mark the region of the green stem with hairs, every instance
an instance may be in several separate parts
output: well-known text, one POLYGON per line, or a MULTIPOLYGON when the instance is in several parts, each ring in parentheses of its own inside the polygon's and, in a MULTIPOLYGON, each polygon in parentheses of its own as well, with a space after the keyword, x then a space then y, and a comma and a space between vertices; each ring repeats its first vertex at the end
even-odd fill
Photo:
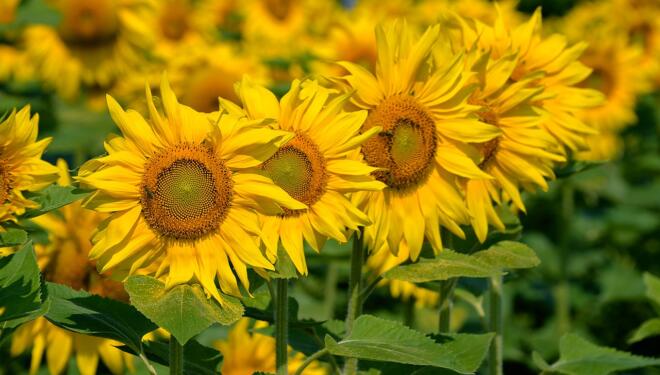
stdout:
POLYGON ((328 348, 324 348, 306 358, 305 360, 296 371, 294 375, 302 375, 305 368, 309 366, 313 361, 329 353, 328 348))
MULTIPOLYGON (((346 335, 350 335, 353 329, 354 322, 362 311, 362 302, 361 298, 362 286, 362 270, 364 259, 364 250, 361 232, 355 232, 353 239, 353 245, 351 255, 348 294, 348 308, 345 322, 346 328, 346 335)), ((358 362, 357 358, 350 358, 346 361, 344 374, 349 375, 356 375, 358 367, 358 362)))
POLYGON ((184 360, 183 345, 180 344, 173 335, 170 335, 170 342, 169 365, 170 375, 183 375, 183 362, 184 360))
POLYGON ((274 317, 276 340, 276 365, 277 375, 288 375, 288 279, 277 278, 276 281, 276 286, 274 310, 274 317))
POLYGON ((564 180, 561 189, 561 197, 562 201, 561 212, 561 225, 562 227, 558 253, 559 257, 559 279, 557 284, 553 289, 553 293, 555 300, 555 311, 557 322, 557 329, 558 337, 562 336, 570 330, 570 294, 568 278, 568 269, 570 246, 570 234, 571 226, 574 210, 574 189, 570 180, 564 180))
POLYGON ((439 333, 446 333, 450 331, 451 313, 453 305, 453 296, 456 285, 458 282, 458 278, 452 278, 441 282, 440 288, 439 307, 439 333))
POLYGON ((504 328, 503 319, 503 279, 501 275, 490 277, 489 288, 489 302, 488 321, 489 331, 494 332, 495 336, 489 350, 488 375, 503 375, 503 332, 504 328))

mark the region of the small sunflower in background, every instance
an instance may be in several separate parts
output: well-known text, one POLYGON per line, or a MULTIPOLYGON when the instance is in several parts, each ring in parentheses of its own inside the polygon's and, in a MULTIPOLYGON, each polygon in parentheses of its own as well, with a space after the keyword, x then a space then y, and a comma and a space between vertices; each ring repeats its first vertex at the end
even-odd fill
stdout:
MULTIPOLYGON (((217 341, 212 345, 223 354, 223 363, 221 369, 222 375, 251 375, 258 372, 272 373, 276 371, 275 351, 276 343, 274 338, 253 331, 269 327, 266 322, 257 321, 250 330, 250 320, 242 317, 231 329, 226 340, 217 341)), ((294 373, 306 358, 302 353, 295 353, 289 345, 288 374, 294 373)), ((324 375, 329 372, 318 362, 314 361, 304 369, 304 375, 324 375)))
POLYGON ((147 87, 148 121, 132 109, 126 112, 108 95, 108 104, 111 115, 124 136, 111 135, 104 143, 108 156, 90 160, 81 167, 78 177, 81 186, 94 191, 83 203, 87 208, 110 213, 95 233, 90 258, 96 260, 101 272, 113 270, 113 276, 122 277, 140 272, 163 279, 168 288, 190 282, 200 283, 207 294, 224 303, 219 291, 241 297, 236 278, 248 289, 247 266, 273 270, 273 265, 259 247, 257 235, 261 232, 255 210, 279 215, 286 210, 305 209, 305 205, 294 200, 268 178, 246 170, 258 166, 276 152, 279 146, 291 138, 289 133, 265 128, 258 122, 226 115, 213 122, 209 116, 179 104, 167 81, 164 77, 160 92, 165 114, 157 112, 150 91, 147 87))
POLYGON ((316 81, 294 81, 288 93, 279 102, 273 93, 246 78, 237 87, 237 92, 241 100, 242 108, 223 99, 220 104, 232 115, 243 116, 251 120, 272 120, 272 128, 292 133, 293 138, 281 146, 279 150, 258 167, 257 171, 271 179, 295 199, 308 207, 301 210, 286 210, 279 215, 260 216, 262 223, 262 240, 272 257, 276 257, 279 244, 285 249, 300 274, 307 275, 307 269, 303 241, 307 242, 315 251, 320 251, 329 237, 341 242, 348 242, 347 229, 354 230, 370 224, 369 219, 351 203, 345 194, 361 191, 379 191, 385 186, 370 176, 376 169, 353 157, 358 151, 361 144, 378 132, 378 127, 359 134, 366 115, 365 111, 345 112, 343 107, 350 97, 320 86, 316 81))
MULTIPOLYGON (((128 296, 120 283, 96 272, 94 264, 87 257, 92 245, 89 237, 104 216, 82 208, 80 202, 75 202, 55 211, 31 220, 48 233, 48 244, 35 244, 37 260, 45 280, 121 301, 128 303, 128 296)), ((122 344, 113 340, 74 333, 55 326, 42 316, 35 320, 20 326, 14 334, 10 351, 12 356, 18 356, 31 348, 30 374, 35 374, 39 368, 45 352, 48 371, 53 375, 62 374, 66 368, 70 358, 74 356, 80 375, 92 375, 97 373, 99 358, 112 373, 118 375, 123 374, 125 368, 132 369, 132 356, 116 348, 122 344)), ((60 160, 58 166, 60 170, 59 185, 68 187, 71 183, 68 168, 64 161, 60 160)))
MULTIPOLYGON (((480 168, 495 179, 463 179, 467 206, 471 214, 471 223, 479 240, 483 243, 488 233, 488 223, 499 230, 505 229, 492 203, 503 204, 502 191, 512 200, 516 207, 524 212, 525 208, 519 190, 523 188, 532 192, 537 186, 547 192, 548 187, 547 180, 554 179, 553 165, 566 160, 554 138, 541 127, 542 116, 534 109, 534 100, 544 88, 536 84, 534 76, 513 81, 512 76, 518 63, 518 54, 515 50, 494 51, 495 29, 477 20, 455 16, 453 28, 458 29, 459 39, 453 42, 455 52, 466 51, 465 66, 466 74, 472 73, 476 87, 467 101, 482 108, 476 113, 480 120, 501 129, 502 134, 485 143, 476 143, 480 168)), ((448 52, 438 49, 436 55, 439 60, 448 52)))
POLYGON ((0 24, 9 24, 14 21, 15 17, 16 10, 21 0, 0 0, 0 24))
POLYGON ((458 224, 467 224, 470 219, 461 194, 456 185, 456 177, 483 179, 491 177, 479 169, 472 156, 477 152, 466 143, 491 141, 501 133, 498 128, 479 121, 475 113, 480 107, 467 103, 472 88, 468 87, 469 75, 464 74, 463 55, 446 55, 444 64, 439 67, 433 63, 431 52, 436 45, 440 32, 439 25, 429 27, 421 36, 405 22, 396 22, 388 26, 376 28, 378 58, 375 76, 359 65, 348 62, 339 63, 350 73, 340 78, 348 91, 353 90, 352 103, 358 108, 368 110, 368 116, 360 131, 369 132, 375 127, 381 128, 377 135, 367 140, 361 148, 361 154, 370 166, 383 169, 373 172, 376 178, 388 186, 381 192, 357 192, 352 196, 358 207, 365 211, 373 224, 364 229, 364 243, 370 250, 379 250, 386 245, 395 255, 399 250, 409 254, 412 260, 418 259, 425 237, 437 253, 443 248, 439 226, 444 226, 460 238, 465 236, 458 224))
POLYGON ((41 159, 43 153, 50 142, 51 138, 37 140, 39 115, 30 116, 30 107, 26 106, 18 112, 12 111, 5 120, 0 122, 0 231, 2 222, 16 220, 16 216, 23 214, 27 208, 36 208, 37 204, 25 197, 24 193, 41 190, 57 180, 58 176, 58 171, 56 167, 41 159))
POLYGON ((143 60, 146 49, 150 47, 149 30, 138 15, 145 5, 142 0, 51 0, 50 4, 61 14, 61 20, 55 28, 43 25, 31 25, 24 31, 23 40, 26 51, 40 78, 49 86, 54 87, 59 95, 66 99, 73 99, 80 94, 81 88, 100 89, 109 88, 119 76, 134 68, 143 60))
POLYGON ((145 21, 155 37, 155 43, 153 51, 154 55, 158 58, 166 61, 179 55, 181 48, 187 48, 194 47, 202 49, 206 48, 205 39, 205 32, 210 26, 204 24, 204 19, 195 17, 195 5, 193 1, 189 0, 149 0, 149 10, 142 13, 145 21))
POLYGON ((180 99, 181 103, 199 111, 208 113, 218 111, 219 102, 217 98, 222 97, 235 103, 239 103, 239 97, 234 88, 234 83, 240 81, 244 75, 249 74, 257 83, 266 84, 270 81, 268 69, 254 56, 244 54, 228 45, 219 44, 204 50, 193 48, 182 52, 181 57, 172 59, 169 64, 168 72, 172 88, 180 99))
POLYGON ((517 0, 500 0, 493 2, 486 0, 431 0, 429 1, 421 1, 417 3, 412 14, 416 21, 424 25, 431 25, 441 20, 446 14, 453 13, 462 17, 474 19, 483 23, 492 24, 500 12, 510 21, 515 24, 520 24, 522 20, 516 9, 518 2, 517 0), (494 3, 498 6, 498 11, 494 11, 494 3))
POLYGON ((588 140, 589 148, 579 153, 576 158, 583 160, 603 161, 614 158, 622 152, 622 143, 618 135, 624 128, 637 122, 635 108, 638 96, 651 90, 653 86, 648 64, 645 60, 643 47, 631 40, 620 20, 613 20, 610 15, 618 8, 611 2, 581 4, 573 9, 565 18, 562 25, 566 34, 574 40, 587 40, 589 46, 579 60, 592 70, 590 76, 580 85, 603 92, 605 99, 601 105, 578 112, 580 119, 597 130, 598 134, 590 136, 588 140))

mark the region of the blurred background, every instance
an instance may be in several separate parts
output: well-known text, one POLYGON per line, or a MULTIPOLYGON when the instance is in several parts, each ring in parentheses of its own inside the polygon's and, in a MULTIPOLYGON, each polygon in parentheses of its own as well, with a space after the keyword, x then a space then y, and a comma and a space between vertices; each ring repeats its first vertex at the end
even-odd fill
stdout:
MULTIPOLYGON (((538 267, 506 276, 505 374, 538 374, 531 355, 535 351, 548 361, 558 356, 558 340, 564 332, 576 332, 598 344, 646 356, 660 357, 660 325, 647 337, 636 331, 645 321, 660 318, 660 308, 648 296, 644 274, 660 276, 660 0, 611 0, 605 1, 543 0, 500 1, 497 8, 487 0, 377 1, 176 0, 172 1, 144 0, 0 0, 0 115, 28 104, 40 116, 40 135, 54 138, 44 157, 52 162, 63 157, 74 170, 89 157, 100 155, 106 134, 116 131, 104 104, 108 92, 124 105, 145 112, 144 84, 150 85, 155 95, 162 71, 166 71, 181 102, 201 111, 217 111, 217 96, 234 99, 233 84, 246 73, 282 94, 293 77, 337 75, 333 60, 351 60, 373 69, 376 53, 372 28, 379 22, 402 16, 421 27, 441 19, 443 12, 453 11, 491 24, 500 11, 513 27, 526 20, 538 7, 542 8, 544 33, 564 33, 571 43, 588 42, 582 61, 595 71, 584 85, 602 90, 608 98, 604 105, 583 117, 601 132, 591 140, 592 152, 576 155, 579 160, 557 171, 558 178, 547 193, 526 194, 527 214, 519 217, 524 229, 522 239, 536 250, 543 263, 538 267)), ((309 276, 296 282, 291 293, 300 303, 300 318, 344 318, 349 246, 329 243, 321 254, 308 252, 309 276)), ((401 321, 427 333, 436 330, 438 285, 389 285, 376 288, 364 308, 372 314, 401 321)), ((452 329, 465 332, 482 331, 484 281, 460 281, 453 310, 452 329)), ((0 374, 26 374, 30 366, 30 351, 15 357, 9 355, 11 340, 6 338, 0 344, 0 374)), ((227 337, 227 328, 213 327, 199 340, 208 344, 227 337)), ((629 374, 660 374, 660 369, 640 369, 629 374)), ((98 373, 109 373, 109 369, 100 363, 98 373)), ((256 296, 266 294, 265 287, 256 288, 256 296)), ((76 366, 68 366, 68 374, 77 374, 76 366)), ((44 362, 38 373, 49 373, 44 362)), ((136 364, 136 373, 147 371, 136 364)))

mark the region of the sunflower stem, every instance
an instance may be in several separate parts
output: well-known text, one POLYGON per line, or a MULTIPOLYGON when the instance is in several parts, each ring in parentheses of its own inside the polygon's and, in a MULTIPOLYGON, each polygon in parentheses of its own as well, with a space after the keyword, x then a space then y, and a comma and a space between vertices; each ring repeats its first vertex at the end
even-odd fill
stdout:
POLYGON ((288 290, 288 279, 277 278, 276 281, 276 294, 274 314, 274 318, 276 334, 276 361, 277 375, 288 375, 288 290))
POLYGON ((488 375, 503 375, 503 331, 504 327, 503 320, 503 279, 501 275, 490 277, 489 286, 489 304, 488 319, 489 331, 494 332, 495 336, 489 350, 488 375))
POLYGON ((303 363, 298 368, 294 374, 295 375, 302 375, 304 370, 315 360, 329 353, 329 351, 326 347, 314 353, 305 359, 303 363))
POLYGON ((183 375, 183 366, 184 360, 183 345, 180 344, 173 335, 170 335, 170 344, 169 363, 170 375, 183 375))
MULTIPOLYGON (((362 292, 362 270, 364 258, 364 250, 361 232, 355 232, 353 239, 353 245, 351 255, 348 294, 348 308, 345 322, 346 326, 346 336, 352 333, 354 322, 361 313, 362 309, 361 290, 362 292)), ((358 362, 357 358, 350 358, 346 361, 344 374, 349 375, 356 375, 358 367, 358 362)))
POLYGON ((559 338, 570 330, 570 293, 568 279, 568 266, 570 247, 570 233, 574 208, 574 189, 570 180, 565 180, 562 186, 561 193, 562 204, 561 217, 563 228, 559 242, 559 280, 557 284, 553 289, 555 301, 555 312, 557 319, 557 333, 559 338))
POLYGON ((453 296, 455 287, 458 281, 458 278, 452 278, 441 282, 439 294, 440 294, 439 305, 439 333, 446 333, 450 331, 451 316, 451 312, 453 307, 453 296))

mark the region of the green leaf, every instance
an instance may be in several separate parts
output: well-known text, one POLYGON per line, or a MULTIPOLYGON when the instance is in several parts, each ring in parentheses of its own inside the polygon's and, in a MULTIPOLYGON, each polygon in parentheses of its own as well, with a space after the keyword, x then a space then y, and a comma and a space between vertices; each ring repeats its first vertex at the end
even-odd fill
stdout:
POLYGON ((282 246, 278 246, 277 255, 277 261, 275 264, 275 271, 267 271, 267 272, 271 278, 292 279, 298 278, 298 274, 294 264, 286 251, 282 246))
POLYGON ((619 351, 611 348, 598 346, 586 340, 575 334, 567 334, 562 337, 559 344, 560 356, 559 360, 545 370, 563 374, 572 375, 604 375, 619 371, 651 366, 656 366, 660 365, 660 358, 652 358, 639 356, 624 352, 619 351))
MULTIPOLYGON (((183 373, 189 375, 213 375, 218 374, 218 368, 222 360, 223 356, 218 350, 201 344, 195 340, 189 340, 184 346, 184 354, 183 373)), ((143 350, 149 360, 169 367, 169 343, 158 341, 143 341, 143 350)), ((118 349, 133 354, 139 354, 132 350, 127 346, 123 346, 118 349)))
POLYGON ((644 273, 643 277, 644 283, 646 287, 646 296, 658 306, 660 306, 660 278, 657 277, 649 273, 644 273))
POLYGON ((17 24, 38 24, 47 25, 55 27, 59 26, 62 17, 59 11, 46 1, 44 0, 31 0, 29 1, 23 1, 17 12, 15 22, 17 24))
POLYGON ((244 312, 243 307, 238 299, 230 296, 222 296, 225 302, 223 307, 213 299, 208 299, 199 285, 178 285, 167 291, 164 283, 152 277, 144 276, 133 276, 128 278, 125 286, 133 305, 155 323, 169 331, 180 343, 184 344, 191 338, 204 330, 214 323, 220 323, 224 325, 228 325, 240 319, 244 312))
POLYGON ((27 241, 28 235, 27 237, 27 232, 21 229, 15 228, 7 228, 5 232, 0 232, 0 247, 9 247, 18 246, 23 244, 27 241))
POLYGON ((649 337, 656 336, 660 335, 660 318, 655 318, 646 321, 636 330, 632 336, 628 341, 629 345, 630 344, 641 341, 649 337))
POLYGON ((39 204, 39 208, 27 210, 25 214, 21 217, 28 218, 32 218, 60 208, 89 195, 89 192, 78 189, 72 186, 65 186, 51 185, 46 188, 38 192, 26 194, 27 198, 39 204))
POLYGON ((540 260, 529 246, 519 242, 509 241, 501 241, 490 247, 489 249, 478 252, 472 256, 495 268, 504 269, 517 269, 532 268, 540 264, 540 260))
POLYGON ((460 334, 441 336, 434 339, 398 323, 367 315, 362 315, 354 323, 353 332, 338 343, 329 335, 325 335, 325 344, 330 353, 334 355, 379 361, 392 362, 424 366, 432 366, 448 369, 465 374, 473 373, 478 369, 488 350, 493 334, 476 335, 472 334, 460 334))
POLYGON ((501 270, 479 259, 469 255, 458 253, 448 249, 444 249, 436 258, 430 259, 421 259, 416 263, 399 266, 392 269, 383 274, 384 278, 401 280, 413 282, 426 282, 442 280, 446 280, 456 277, 462 277, 485 278, 501 274, 501 270))
POLYGON ((49 296, 51 300, 51 306, 46 316, 49 321, 65 329, 79 333, 113 339, 122 342, 136 352, 141 352, 141 340, 143 335, 154 330, 158 327, 151 322, 132 306, 118 301, 91 294, 84 291, 76 291, 66 286, 48 282, 47 285, 49 296))
POLYGON ((21 323, 36 318, 44 313, 41 290, 42 286, 40 272, 32 246, 32 242, 28 242, 18 251, 10 256, 0 257, 0 320, 3 328, 16 326, 21 323))

